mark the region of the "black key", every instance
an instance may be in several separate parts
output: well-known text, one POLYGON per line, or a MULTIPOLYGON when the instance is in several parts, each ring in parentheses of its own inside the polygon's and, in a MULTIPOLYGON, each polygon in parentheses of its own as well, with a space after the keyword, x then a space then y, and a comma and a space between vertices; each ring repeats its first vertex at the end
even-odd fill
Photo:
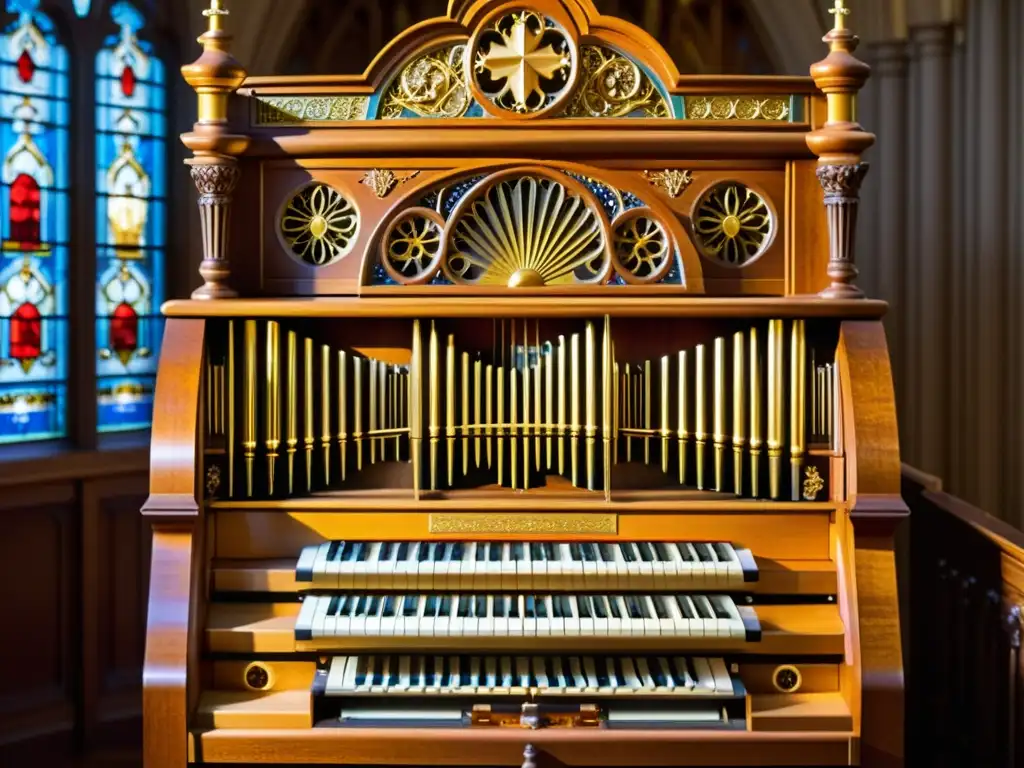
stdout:
POLYGON ((560 595, 552 595, 552 613, 554 618, 565 618, 563 611, 560 595))
POLYGON ((355 682, 357 686, 365 685, 365 680, 366 678, 368 657, 364 656, 359 656, 357 662, 356 678, 355 682))
POLYGON ((662 562, 671 562, 673 559, 667 545, 661 542, 654 543, 655 550, 658 557, 662 562))
POLYGON ((486 595, 477 595, 475 601, 475 611, 473 615, 477 618, 487 618, 487 602, 486 595))
POLYGON ((641 604, 639 600, 632 596, 626 596, 625 599, 630 619, 639 620, 643 618, 643 615, 641 611, 641 604))
POLYGON ((691 554, 689 546, 683 543, 675 544, 677 549, 684 562, 694 562, 696 561, 693 555, 691 554))
POLYGON ((438 611, 438 615, 444 617, 449 617, 451 614, 453 596, 446 594, 441 597, 440 604, 438 611))
POLYGON ((508 602, 508 618, 521 618, 519 610, 519 604, 518 597, 514 595, 507 596, 508 602))
POLYGON ((451 657, 445 655, 442 659, 442 665, 440 687, 451 687, 452 683, 451 662, 451 657))
POLYGON ((396 557, 396 562, 403 562, 408 560, 409 556, 409 542, 399 542, 398 549, 396 557))
POLYGON ((394 617, 396 612, 395 598, 391 595, 389 595, 384 598, 384 604, 382 610, 382 617, 394 617))
POLYGON ((659 619, 668 619, 671 615, 666 607, 663 603, 663 597, 659 595, 652 595, 651 600, 656 614, 659 619))
POLYGON ((425 609, 423 614, 425 618, 435 617, 438 606, 438 599, 436 595, 430 594, 432 595, 427 596, 425 609))
POLYGON ((655 683, 659 687, 667 687, 668 683, 665 672, 660 663, 656 657, 651 657, 647 659, 648 666, 655 683))
POLYGON ((613 551, 612 546, 606 543, 600 543, 597 545, 602 561, 607 562, 615 562, 614 552, 613 551))
POLYGON ((471 596, 464 594, 460 594, 458 597, 458 601, 457 616, 460 618, 468 618, 470 615, 470 606, 471 596))
POLYGON ((608 597, 609 612, 612 618, 619 619, 623 619, 623 614, 620 608, 619 600, 618 596, 613 595, 608 597))
POLYGON ((399 671, 400 667, 400 656, 390 656, 389 667, 389 677, 387 685, 390 687, 399 685, 400 679, 399 671))
POLYGON ((537 617, 541 619, 547 619, 548 617, 546 601, 543 596, 535 596, 535 606, 537 617))
POLYGON ((593 616, 589 596, 585 595, 576 597, 577 610, 580 618, 593 618, 593 616))
POLYGON ((665 671, 672 683, 676 687, 684 687, 685 683, 683 678, 677 674, 675 667, 670 658, 667 658, 667 666, 665 671))
POLYGON ((637 559, 632 546, 631 542, 624 542, 619 545, 621 554, 626 562, 635 562, 637 559))
POLYGON ((730 617, 728 612, 724 607, 713 600, 709 600, 710 603, 717 619, 729 619, 730 617))
POLYGON ((549 686, 557 688, 560 685, 556 671, 557 666, 552 657, 545 657, 542 661, 545 674, 548 679, 549 686))
POLYGON ((596 618, 603 619, 607 619, 608 617, 607 604, 605 596, 598 595, 591 598, 596 618))
POLYGON ((440 562, 444 561, 447 547, 444 543, 431 543, 432 553, 432 558, 433 562, 440 562))
POLYGON ((341 597, 336 595, 331 598, 327 611, 327 615, 331 616, 335 615, 339 607, 341 597))
POLYGON ((433 657, 427 656, 424 660, 424 667, 425 685, 429 687, 433 687, 435 678, 434 661, 433 657))
POLYGON ((645 562, 652 562, 656 559, 652 548, 648 542, 637 542, 636 545, 640 553, 641 559, 645 562))
POLYGON ((580 546, 577 542, 570 542, 569 547, 572 560, 579 562, 583 560, 582 552, 580 546))
POLYGON ((500 562, 502 559, 502 547, 500 543, 491 543, 489 546, 489 562, 500 562))
POLYGON ((357 604, 353 616, 361 616, 365 615, 365 611, 368 603, 368 598, 364 595, 359 596, 357 604))
POLYGON ((562 602, 562 607, 565 618, 578 618, 578 614, 574 612, 573 601, 566 595, 561 595, 560 598, 562 602))
POLYGON ((500 595, 496 595, 494 599, 494 618, 507 618, 507 596, 500 595))
POLYGON ((421 542, 416 545, 417 548, 416 553, 416 560, 419 562, 425 562, 428 560, 429 552, 429 545, 425 542, 421 542))
POLYGON ((578 685, 575 681, 571 668, 570 657, 561 657, 561 668, 562 676, 565 681, 566 687, 573 687, 578 685))
POLYGON ((478 562, 483 562, 487 559, 487 555, 488 545, 479 543, 477 543, 475 560, 478 562))
POLYGON ((349 561, 354 551, 353 543, 342 541, 340 551, 338 557, 339 561, 349 561))
POLYGON ((378 553, 378 561, 381 562, 390 560, 392 552, 394 549, 394 544, 391 542, 382 542, 381 546, 378 553))
POLYGON ((335 560, 343 543, 339 541, 334 541, 330 543, 327 555, 327 561, 330 562, 335 560))
POLYGON ((536 619, 535 599, 531 594, 525 597, 525 619, 536 619))
POLYGON ((612 673, 613 672, 615 679, 613 683, 616 687, 621 687, 625 685, 625 677, 622 670, 621 659, 618 657, 613 657, 612 661, 613 667, 612 673))
POLYGON ((402 613, 404 617, 416 617, 418 610, 418 598, 414 595, 409 595, 404 598, 403 612, 402 613))
POLYGON ((337 610, 337 615, 341 617, 347 616, 350 609, 350 600, 355 600, 348 595, 343 595, 337 610))
POLYGON ((549 542, 545 542, 543 545, 547 557, 545 558, 549 561, 557 561, 558 557, 554 543, 549 542))
POLYGON ((541 562, 545 560, 545 555, 543 546, 539 543, 535 542, 530 542, 530 559, 534 562, 541 562))
POLYGON ((356 552, 355 559, 358 561, 365 561, 368 557, 370 549, 369 545, 364 542, 359 542, 356 546, 356 552))
POLYGON ((522 542, 513 542, 511 546, 510 560, 518 562, 524 560, 524 547, 522 542))
POLYGON ((464 544, 461 542, 455 542, 451 544, 452 550, 451 560, 455 562, 462 562, 464 551, 464 544))
POLYGON ((414 686, 418 685, 421 674, 421 666, 420 661, 422 657, 414 655, 410 657, 410 685, 414 686))
POLYGON ((686 600, 684 595, 676 595, 675 598, 681 612, 686 619, 696 619, 698 617, 690 607, 690 601, 686 600))
POLYGON ((597 686, 601 688, 609 687, 610 683, 607 666, 605 659, 598 657, 594 658, 594 664, 597 677, 597 686))
POLYGON ((371 617, 376 617, 379 613, 381 600, 380 596, 375 595, 370 597, 367 609, 367 615, 371 617))
POLYGON ((714 562, 714 558, 712 555, 710 547, 705 543, 697 543, 693 545, 698 555, 700 561, 705 562, 714 562))
POLYGON ((471 678, 470 672, 471 668, 471 662, 470 657, 460 657, 460 670, 459 681, 461 686, 469 686, 474 684, 471 678))
POLYGON ((383 685, 383 657, 374 657, 374 668, 371 685, 375 686, 379 686, 383 685))

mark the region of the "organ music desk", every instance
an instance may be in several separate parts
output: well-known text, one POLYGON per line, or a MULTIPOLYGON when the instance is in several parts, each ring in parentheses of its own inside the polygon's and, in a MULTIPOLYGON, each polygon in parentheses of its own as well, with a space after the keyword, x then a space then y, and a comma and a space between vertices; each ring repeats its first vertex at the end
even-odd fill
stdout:
POLYGON ((249 77, 231 56, 222 1, 213 0, 201 58, 182 72, 199 94, 200 120, 187 136, 203 227, 202 285, 189 301, 169 302, 153 435, 151 495, 143 511, 154 530, 145 672, 146 768, 200 764, 577 765, 902 765, 902 676, 891 535, 902 518, 895 412, 880 304, 856 288, 853 243, 863 152, 874 139, 855 122, 853 100, 868 75, 839 1, 827 57, 804 78, 682 76, 652 37, 582 0, 451 0, 447 15, 401 33, 359 77, 249 77))

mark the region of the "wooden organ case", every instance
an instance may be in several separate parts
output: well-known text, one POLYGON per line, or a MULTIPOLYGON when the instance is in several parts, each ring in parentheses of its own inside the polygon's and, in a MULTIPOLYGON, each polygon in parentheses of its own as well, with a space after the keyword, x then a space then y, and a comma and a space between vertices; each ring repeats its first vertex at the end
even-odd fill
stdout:
POLYGON ((651 36, 581 0, 452 0, 446 17, 419 24, 394 40, 361 77, 248 77, 231 55, 222 0, 212 0, 202 58, 182 72, 199 94, 200 120, 186 137, 203 226, 202 284, 191 300, 169 302, 153 435, 151 495, 143 511, 154 531, 145 674, 146 768, 200 764, 579 765, 902 765, 903 686, 892 535, 903 516, 893 394, 880 304, 858 291, 852 250, 863 152, 874 139, 855 122, 854 98, 868 75, 839 1, 827 57, 804 78, 682 76, 651 36))

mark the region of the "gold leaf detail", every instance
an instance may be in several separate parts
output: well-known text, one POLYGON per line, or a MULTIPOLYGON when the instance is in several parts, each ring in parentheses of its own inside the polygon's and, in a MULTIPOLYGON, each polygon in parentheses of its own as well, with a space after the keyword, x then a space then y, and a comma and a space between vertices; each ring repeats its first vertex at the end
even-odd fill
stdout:
POLYGON ((642 176, 653 185, 662 189, 673 199, 677 198, 689 187, 693 180, 691 171, 686 170, 671 169, 657 172, 644 171, 642 176))
POLYGON ((219 488, 221 483, 221 470, 218 465, 214 464, 207 467, 205 487, 208 497, 213 497, 219 488))
POLYGON ((366 120, 370 99, 366 96, 311 97, 294 96, 272 97, 263 96, 255 98, 255 126, 264 126, 302 125, 307 123, 366 120))
POLYGON ((746 96, 721 96, 685 96, 685 114, 687 120, 742 120, 775 122, 788 121, 791 115, 790 104, 790 97, 746 96))
POLYGON ((389 89, 384 99, 380 114, 381 119, 398 119, 407 110, 420 117, 433 118, 458 118, 464 116, 472 102, 464 77, 464 44, 457 44, 419 57, 408 64, 389 89))
POLYGON ((615 514, 570 513, 562 514, 516 514, 510 515, 479 513, 438 513, 429 515, 429 529, 431 534, 473 534, 514 535, 545 534, 568 535, 576 534, 597 535, 618 534, 618 520, 615 514))
POLYGON ((637 64, 613 50, 597 46, 584 46, 581 51, 581 64, 580 85, 571 103, 565 113, 565 117, 621 118, 634 115, 652 118, 667 118, 671 116, 669 107, 661 92, 646 73, 637 64))
POLYGON ((803 498, 807 501, 815 501, 819 493, 824 487, 824 481, 815 466, 811 465, 805 469, 805 479, 803 483, 803 498))
POLYGON ((420 171, 415 171, 397 174, 389 169, 374 169, 367 172, 362 179, 361 183, 371 188, 379 199, 385 198, 393 189, 418 175, 420 171))

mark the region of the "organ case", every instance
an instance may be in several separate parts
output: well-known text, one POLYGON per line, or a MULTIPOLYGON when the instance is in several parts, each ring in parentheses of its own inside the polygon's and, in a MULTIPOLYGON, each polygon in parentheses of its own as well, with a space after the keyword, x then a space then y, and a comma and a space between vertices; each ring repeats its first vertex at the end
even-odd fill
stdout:
POLYGON ((201 59, 182 71, 200 95, 200 121, 188 136, 204 231, 203 284, 189 301, 171 301, 157 390, 151 495, 142 513, 152 520, 154 541, 145 677, 145 747, 147 768, 197 763, 538 765, 902 765, 902 682, 891 534, 903 516, 892 390, 879 303, 865 298, 856 286, 852 247, 861 153, 872 140, 853 120, 852 99, 866 77, 840 2, 815 79, 681 76, 655 41, 630 24, 599 14, 588 0, 452 0, 447 16, 402 33, 359 78, 249 78, 230 55, 222 1, 213 0, 201 59))

